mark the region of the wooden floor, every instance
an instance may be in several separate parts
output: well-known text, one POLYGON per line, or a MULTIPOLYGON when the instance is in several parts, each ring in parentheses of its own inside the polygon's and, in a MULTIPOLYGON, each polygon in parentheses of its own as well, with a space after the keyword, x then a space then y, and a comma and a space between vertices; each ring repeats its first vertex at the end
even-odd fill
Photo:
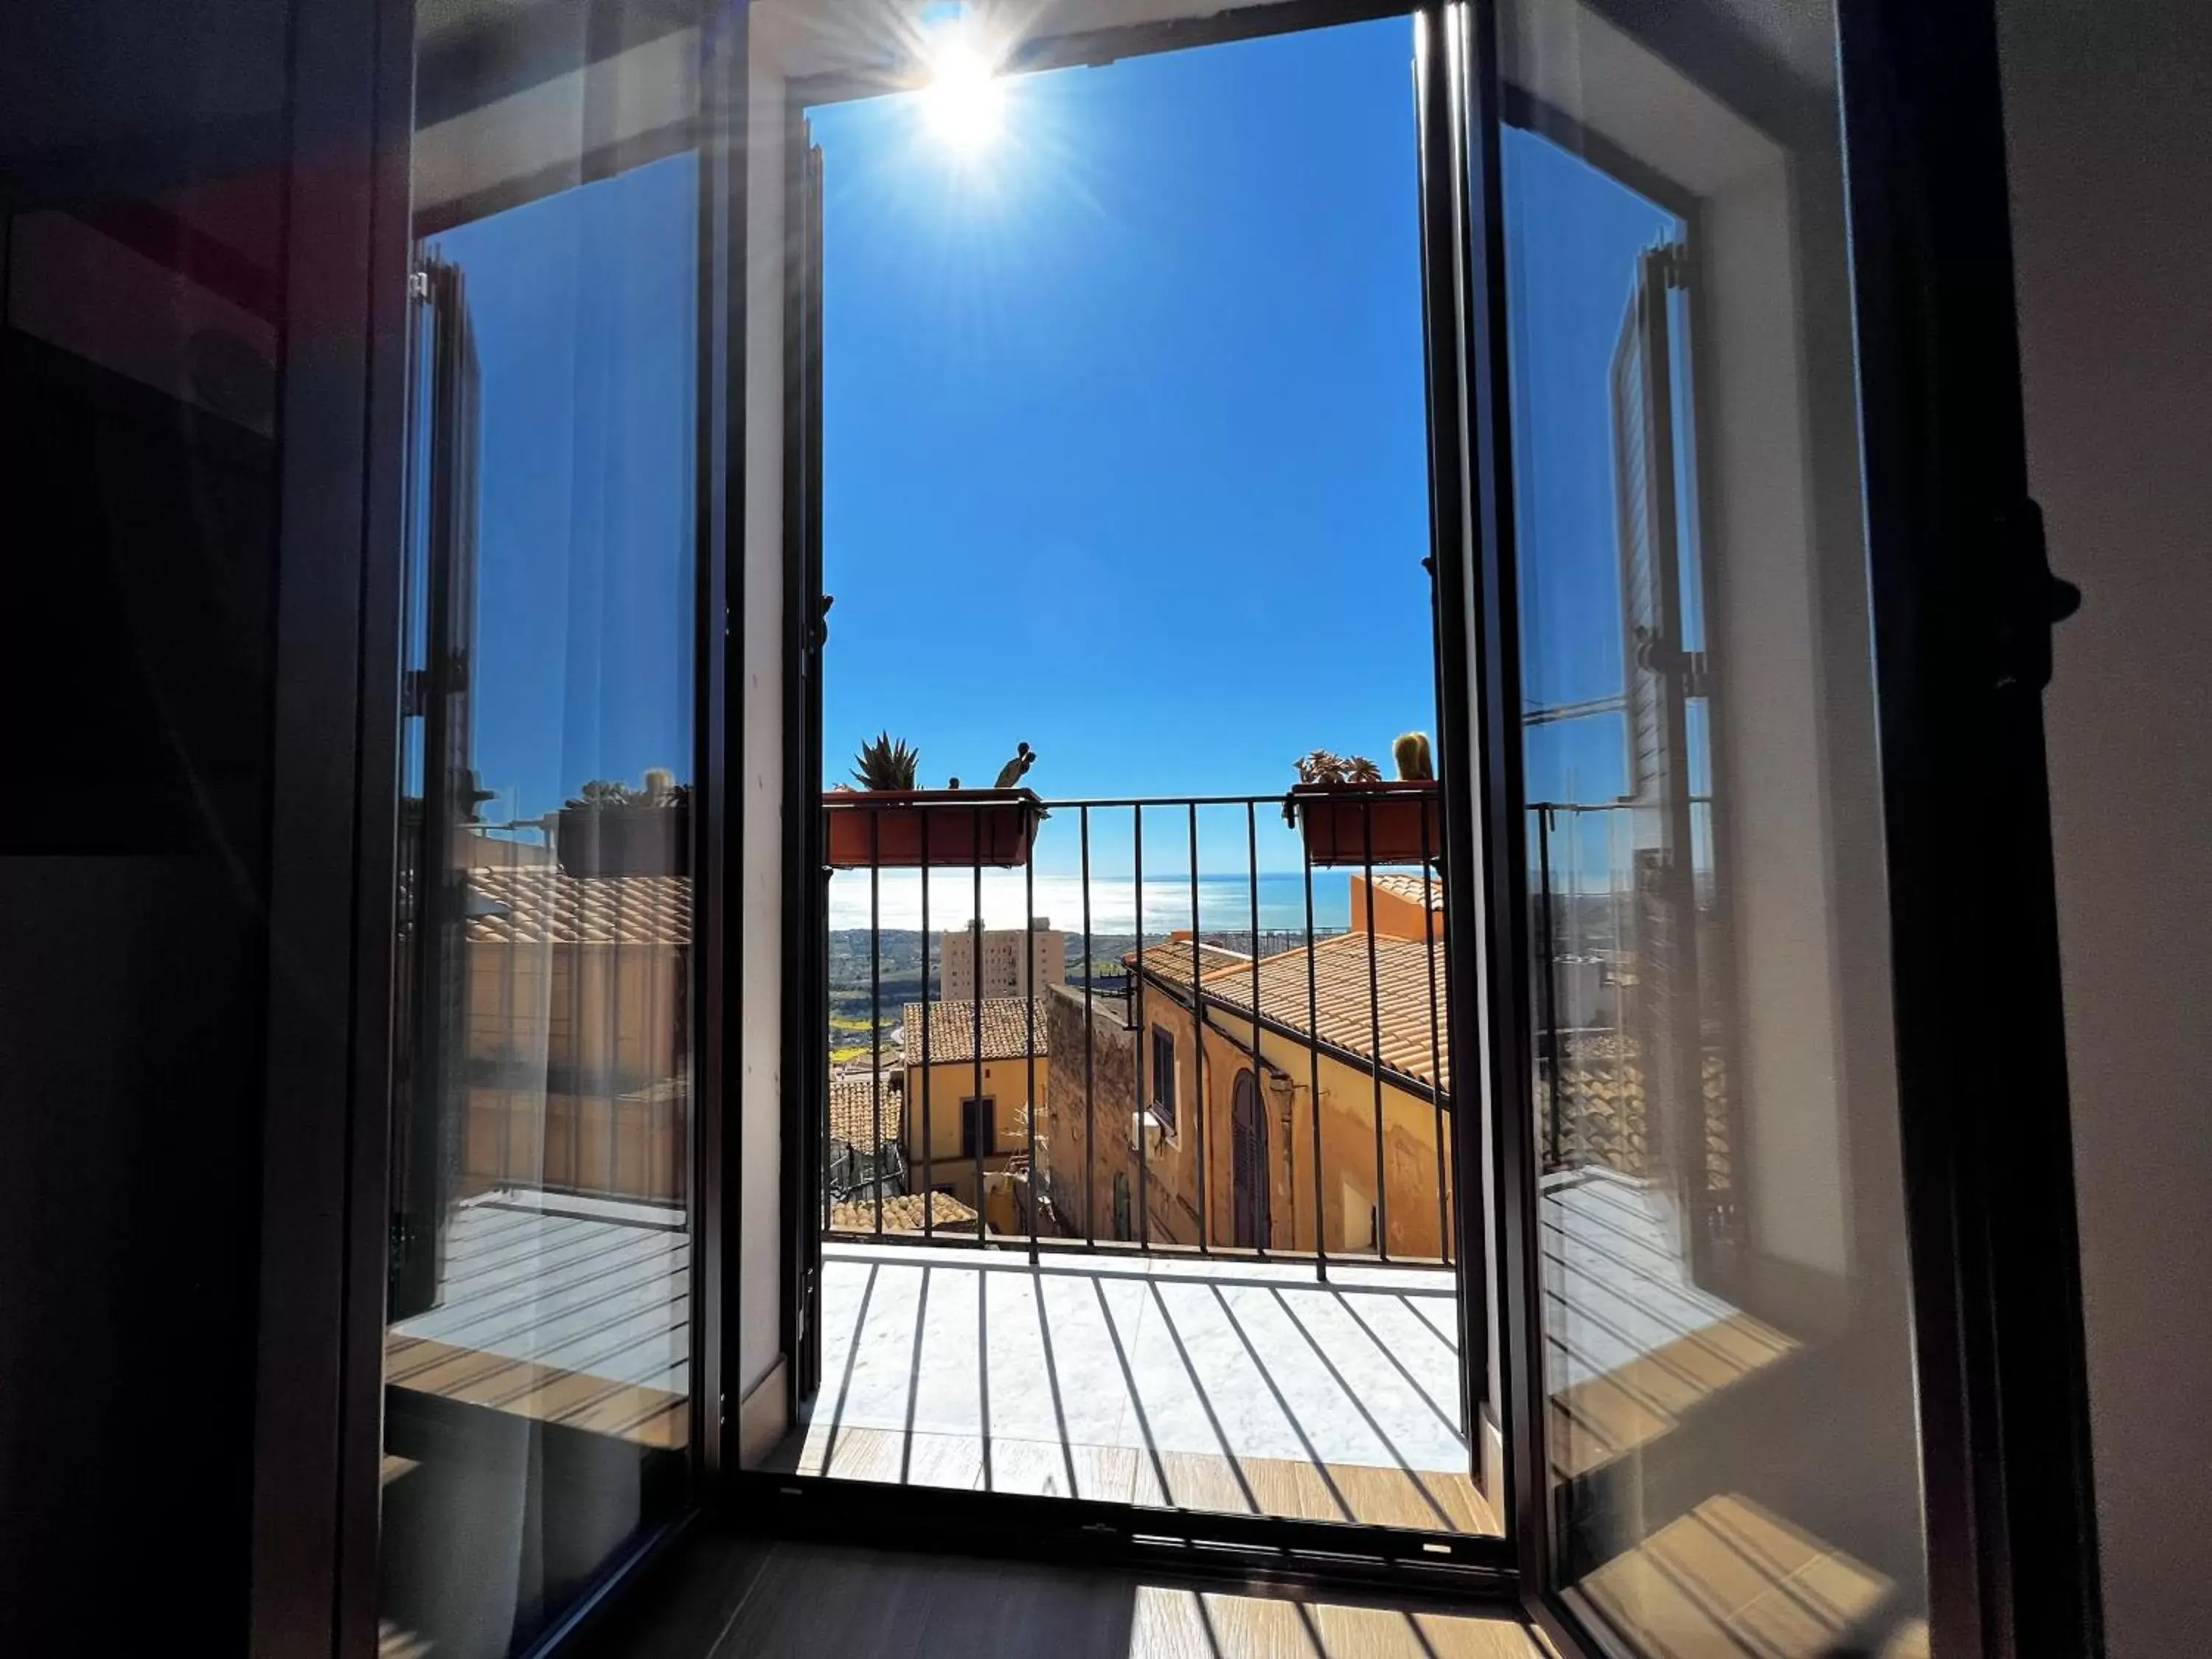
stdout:
POLYGON ((592 1644, 588 1659, 1542 1659, 1542 1653, 1514 1617, 1407 1612, 1304 1599, 1169 1587, 1121 1572, 883 1552, 702 1535, 592 1644))
POLYGON ((1928 1630, 1923 1620, 1893 1616, 1892 1582, 1863 1564, 1738 1494, 1722 1494, 1705 1500, 1590 1573, 1574 1592, 1639 1652, 1667 1659, 1698 1659, 1705 1655, 1757 1655, 1762 1659, 1828 1659, 1828 1656, 1879 1652, 1884 1659, 1927 1659, 1928 1630))
POLYGON ((1461 1473, 1175 1451, 1155 1451, 1004 1438, 986 1443, 975 1435, 915 1434, 818 1424, 787 1439, 765 1466, 775 1471, 872 1482, 1082 1498, 1215 1513, 1232 1513, 1498 1535, 1497 1517, 1468 1475, 1461 1473))
POLYGON ((689 1243, 683 1212, 627 1201, 495 1192, 455 1206, 447 1236, 435 1306, 389 1328, 386 1344, 386 1385, 662 1448, 681 1447, 689 1431, 689 1243))
POLYGON ((1548 1176, 1543 1182, 1541 1249, 1550 1455, 1556 1480, 1570 1480, 1627 1457, 1661 1439, 1699 1404, 1788 1355, 1798 1346, 1788 1337, 1696 1285, 1673 1225, 1651 1191, 1638 1182, 1599 1168, 1548 1176))

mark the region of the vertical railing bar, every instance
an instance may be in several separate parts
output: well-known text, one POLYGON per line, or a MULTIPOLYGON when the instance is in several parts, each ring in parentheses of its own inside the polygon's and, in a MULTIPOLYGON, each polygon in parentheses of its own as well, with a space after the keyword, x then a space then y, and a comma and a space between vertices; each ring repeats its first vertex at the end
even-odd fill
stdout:
POLYGON ((1363 869, 1367 895, 1367 948, 1370 1023, 1370 1076, 1372 1083, 1376 1146, 1376 1249, 1379 1261, 1389 1261, 1388 1202, 1379 1012, 1378 934, 1376 927, 1372 814, 1374 799, 1370 792, 1362 797, 1363 869))
POLYGON ((1145 1016, 1145 931, 1143 909, 1142 804, 1133 808, 1133 883, 1135 1052, 1134 1055, 1135 1114, 1132 1125, 1138 1145, 1139 1180, 1137 1198, 1140 1253, 1149 1251, 1149 1161, 1146 1132, 1146 1059, 1150 1034, 1145 1016))
POLYGON ((616 1190, 615 1178, 618 1153, 616 1112, 620 1076, 619 989, 625 884, 615 886, 608 940, 604 949, 602 1040, 608 1050, 607 1060, 602 1069, 604 1094, 608 1116, 606 1143, 608 1159, 603 1190, 611 1194, 616 1190))
MULTIPOLYGON (((1254 1062, 1254 1106, 1259 1118, 1254 1131, 1261 1148, 1257 1215, 1258 1253, 1265 1260, 1272 1238, 1272 1164, 1266 1152, 1267 1108, 1261 1026, 1261 981, 1255 804, 1248 800, 1245 804, 1247 819, 1248 872, 1250 927, 1252 1042, 1254 1062)), ((1232 1123, 1232 1160, 1234 1156, 1234 1133, 1232 1123)))
MULTIPOLYGON (((984 1097, 982 948, 984 934, 981 897, 983 840, 981 808, 979 805, 971 810, 972 902, 970 924, 974 1104, 972 1133, 976 1203, 976 1243, 982 1246, 988 1232, 985 1214, 988 1205, 985 1167, 988 1152, 995 1151, 996 1132, 994 1110, 987 1125, 984 1097)), ((970 1114, 963 1109, 963 1128, 970 1114)))
POLYGON ((1093 1001, 1090 835, 1090 807, 1079 808, 1079 823, 1084 975, 1085 1138, 1085 1237, 1087 1247, 1096 1249, 1095 1210, 1095 1179, 1097 1159, 1095 1136, 1095 1043, 1093 1001))
POLYGON ((1560 1168, 1563 1146, 1563 1126, 1560 1117, 1560 1058, 1555 975, 1558 955, 1553 910, 1550 837, 1555 823, 1552 807, 1546 805, 1536 809, 1539 882, 1536 935, 1541 969, 1537 987, 1544 1030, 1547 1172, 1560 1168))
POLYGON ((574 912, 579 948, 570 953, 569 995, 571 1015, 569 1024, 569 1161, 566 1182, 572 1191, 581 1186, 581 1099, 586 1075, 583 1063, 585 1014, 584 981, 585 954, 581 944, 586 933, 584 908, 580 897, 574 912))
POLYGON ((1038 1217, 1041 1182, 1036 1157, 1036 1119, 1037 1111, 1036 1011, 1038 999, 1036 951, 1037 939, 1034 889, 1034 846, 1024 865, 1024 927, 1022 940, 1022 965, 1017 983, 1024 998, 1025 1048, 1025 1103, 1024 1114, 1027 1164, 1026 1183, 1030 1265, 1038 1264, 1038 1217))
POLYGON ((926 806, 918 811, 917 821, 920 842, 921 917, 921 1093, 924 1222, 924 1239, 933 1238, 933 1133, 932 1090, 933 1055, 931 1046, 931 992, 929 970, 932 940, 930 924, 930 812, 926 806))
MULTIPOLYGON (((501 1108, 501 1176, 502 1185, 511 1186, 514 1181, 512 1139, 515 1091, 515 1066, 509 1062, 502 1066, 501 1108)), ((515 1026, 514 1014, 516 963, 521 940, 511 934, 503 951, 501 994, 502 1046, 511 1046, 515 1026)), ((539 1163, 543 1164, 541 1127, 539 1163)), ((419 894, 422 886, 418 880, 416 890, 419 894)))
MULTIPOLYGON (((1207 1144, 1210 1135, 1210 1115, 1206 1108, 1204 1009, 1199 982, 1201 970, 1198 827, 1198 807, 1194 800, 1188 805, 1192 927, 1191 931, 1192 960, 1191 1008, 1193 1018, 1191 1063, 1194 1085, 1191 1128, 1196 1135, 1196 1156, 1199 1196, 1199 1248, 1201 1255, 1211 1255, 1207 1144)), ((1179 1100, 1175 1103, 1179 1135, 1184 1127, 1179 1100)), ((1171 1074, 1162 1085, 1172 1095, 1177 1081, 1171 1074)))
POLYGON ((1440 1258, 1449 1266, 1452 1261, 1447 1170, 1448 1146, 1443 1116, 1443 1083, 1431 872, 1431 816, 1429 803, 1425 799, 1419 801, 1424 940, 1427 979, 1431 1056, 1431 1078, 1437 1174, 1437 1201, 1440 1258))
POLYGON ((653 1160, 651 1156, 658 1103, 659 1069, 653 1061, 653 1050, 658 1048, 657 969, 659 959, 659 925, 651 908, 641 952, 644 1009, 637 1026, 641 1044, 641 1076, 643 1080, 641 1107, 640 1194, 649 1198, 654 1189, 652 1182, 653 1160))
MULTIPOLYGON (((1571 805, 1565 816, 1569 832, 1565 876, 1564 942, 1555 938, 1553 949, 1555 959, 1563 952, 1570 962, 1582 958, 1581 892, 1585 817, 1571 805)), ((1563 1045, 1567 1040, 1571 1026, 1561 1030, 1555 1040, 1553 1063, 1556 1076, 1553 1114, 1561 1120, 1564 1142, 1565 1114, 1577 1110, 1574 1091, 1566 1066, 1563 1045)))
MULTIPOLYGON (((1613 1072, 1617 1146, 1615 1154, 1624 1164, 1629 1163, 1628 1134, 1629 1037, 1626 1002, 1620 994, 1618 974, 1624 960, 1633 896, 1633 850, 1635 827, 1630 811, 1607 814, 1607 876, 1612 917, 1615 968, 1613 1072), (1626 845, 1627 857, 1617 863, 1616 835, 1626 845)), ((1642 1174, 1642 1158, 1638 1156, 1635 1170, 1624 1170, 1620 1172, 1642 1174)))
POLYGON ((870 884, 871 1074, 873 1134, 870 1167, 873 1199, 873 1238, 880 1243, 884 1232, 884 1199, 881 1162, 884 1145, 880 964, 881 949, 880 903, 880 805, 871 805, 869 811, 870 854, 870 884))
POLYGON ((1323 1172, 1323 1140, 1319 1066, 1321 1038, 1317 1014, 1317 970, 1314 914, 1313 866, 1310 843, 1302 847, 1308 1006, 1309 1091, 1313 1124, 1314 1187, 1316 1198, 1314 1214, 1314 1241, 1317 1280, 1327 1282, 1327 1267, 1323 1172))

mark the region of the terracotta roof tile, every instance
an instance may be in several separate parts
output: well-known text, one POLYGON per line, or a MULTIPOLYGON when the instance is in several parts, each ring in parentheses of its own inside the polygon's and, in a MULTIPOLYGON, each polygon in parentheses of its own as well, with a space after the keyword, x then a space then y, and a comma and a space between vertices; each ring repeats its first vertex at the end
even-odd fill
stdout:
POLYGON ((830 1084, 830 1133, 832 1139, 872 1157, 885 1145, 896 1145, 900 1139, 903 1095, 901 1073, 884 1073, 881 1094, 881 1137, 877 1133, 877 1091, 867 1073, 834 1078, 830 1084))
MULTIPOLYGON (((929 1002, 928 1060, 933 1064, 975 1060, 975 1001, 939 1001, 929 1002)), ((981 1059, 989 1061, 1025 1057, 1030 1022, 1021 997, 981 999, 981 1059)), ((924 1004, 917 1001, 905 1004, 902 1032, 907 1064, 919 1063, 922 1040, 924 1004)), ((1043 998, 1034 1001, 1035 1053, 1042 1059, 1048 1054, 1048 1009, 1043 998)))
MULTIPOLYGON (((1449 1053, 1443 1029, 1447 967, 1445 946, 1358 932, 1321 941, 1313 949, 1312 1002, 1321 1041, 1365 1060, 1378 1054, 1384 1069, 1426 1085, 1435 1082, 1448 1094, 1450 1087, 1449 1053), (1374 995, 1370 1005, 1369 945, 1374 947, 1374 995), (1430 1011, 1431 948, 1434 970, 1434 1017, 1430 1011)), ((1259 964, 1260 1012, 1272 1024, 1302 1036, 1316 1029, 1309 1014, 1308 953, 1303 947, 1263 958, 1259 964)), ((1208 1004, 1230 1013, 1249 1015, 1252 1008, 1252 969, 1247 964, 1208 974, 1202 982, 1208 1004)))
MULTIPOLYGON (((1424 902, 1424 878, 1420 874, 1402 872, 1377 872, 1371 878, 1374 890, 1419 906, 1424 902)), ((1430 909, 1441 913, 1445 908, 1443 883, 1441 877, 1432 873, 1426 878, 1426 900, 1430 909)))
MULTIPOLYGON (((954 1231, 974 1234, 977 1212, 957 1199, 942 1193, 928 1195, 910 1194, 883 1198, 883 1229, 885 1232, 919 1233, 925 1231, 925 1200, 927 1196, 930 1224, 935 1231, 954 1231)), ((829 1229, 832 1232, 869 1234, 876 1231, 876 1201, 871 1198, 836 1203, 830 1209, 829 1229)))
POLYGON ((471 914, 465 927, 470 942, 687 945, 691 939, 691 884, 688 876, 660 875, 574 878, 553 866, 486 866, 466 872, 471 914))
MULTIPOLYGON (((1188 938, 1146 947, 1143 957, 1142 969, 1148 980, 1180 988, 1187 988, 1193 979, 1193 946, 1188 938)), ((1201 942, 1196 950, 1200 978, 1221 970, 1240 967, 1249 971, 1250 958, 1243 953, 1201 942)), ((1132 951, 1122 957, 1123 965, 1134 969, 1138 964, 1137 952, 1132 951)))

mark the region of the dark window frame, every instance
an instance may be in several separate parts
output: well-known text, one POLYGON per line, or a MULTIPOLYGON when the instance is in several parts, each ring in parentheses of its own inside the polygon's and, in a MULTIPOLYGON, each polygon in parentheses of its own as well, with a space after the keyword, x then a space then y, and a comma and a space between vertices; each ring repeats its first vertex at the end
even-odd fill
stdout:
POLYGON ((1151 1025, 1151 1067, 1149 1109, 1170 1139, 1178 1134, 1179 1073, 1177 1067, 1177 1046, 1173 1030, 1156 1022, 1151 1025))
POLYGON ((967 1096, 960 1101, 961 1158, 979 1162, 997 1155, 999 1133, 995 1094, 967 1096), (979 1130, 983 1127, 988 1127, 988 1144, 979 1130))

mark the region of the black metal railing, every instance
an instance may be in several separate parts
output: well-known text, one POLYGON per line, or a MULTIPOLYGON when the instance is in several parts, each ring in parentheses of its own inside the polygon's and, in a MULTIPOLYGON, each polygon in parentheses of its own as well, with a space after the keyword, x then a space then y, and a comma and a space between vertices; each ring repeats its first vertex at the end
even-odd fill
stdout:
POLYGON ((1734 1209, 1735 1164, 1741 1140, 1730 1086, 1725 1011, 1717 990, 1723 921, 1711 849, 1710 800, 1689 801, 1689 845, 1665 846, 1668 828, 1683 818, 1632 801, 1532 804, 1528 809, 1534 1036, 1539 1139, 1547 1171, 1601 1168, 1638 1179, 1662 1178, 1680 1185, 1714 1231, 1724 1231, 1734 1209))
POLYGON ((1236 1254, 1305 1261, 1451 1261, 1454 1188, 1443 836, 1436 786, 1396 784, 1263 796, 1040 800, 1023 791, 830 794, 830 1079, 820 1103, 824 1234, 842 1238, 1024 1248, 1236 1254), (959 1002, 941 998, 945 953, 967 953, 959 1002), (896 1177, 872 1179, 895 1146, 896 1177))

